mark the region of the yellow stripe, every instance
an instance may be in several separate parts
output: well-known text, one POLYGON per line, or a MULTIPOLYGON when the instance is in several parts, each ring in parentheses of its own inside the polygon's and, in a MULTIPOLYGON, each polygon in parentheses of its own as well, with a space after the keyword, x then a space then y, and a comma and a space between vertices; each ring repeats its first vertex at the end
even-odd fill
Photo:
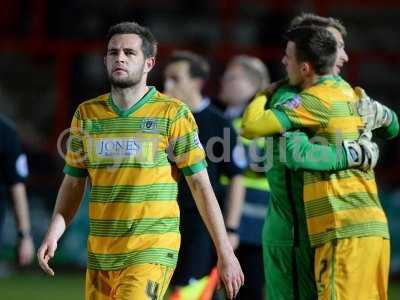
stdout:
POLYGON ((358 133, 358 129, 363 127, 363 125, 360 117, 348 116, 346 117, 330 117, 328 125, 328 129, 332 134, 336 134, 336 130, 344 132, 351 132, 357 131, 358 133))
POLYGON ((173 114, 167 115, 168 111, 168 109, 171 105, 172 102, 168 101, 169 102, 159 102, 149 103, 136 112, 135 113, 135 117, 142 117, 146 118, 157 117, 169 118, 172 122, 172 120, 174 116, 173 114), (160 112, 164 112, 164 114, 160 114, 160 112))
POLYGON ((130 249, 134 249, 134 251, 139 251, 144 250, 150 248, 163 248, 170 249, 178 251, 180 246, 180 234, 176 233, 167 233, 162 235, 158 234, 145 234, 132 237, 107 237, 89 236, 88 245, 88 251, 95 253, 103 253, 112 254, 125 253, 130 249))
POLYGON ((340 195, 345 195, 350 193, 365 192, 372 194, 377 194, 377 188, 375 180, 362 180, 352 177, 354 178, 350 178, 338 180, 331 179, 330 181, 324 181, 308 184, 304 186, 304 200, 305 202, 325 197, 329 195, 340 197, 340 195))
POLYGON ((322 216, 314 217, 307 220, 308 224, 309 233, 310 235, 317 234, 325 232, 330 229, 332 230, 352 224, 358 224, 370 222, 380 222, 387 223, 386 217, 382 209, 377 207, 369 207, 367 208, 361 208, 350 210, 345 210, 336 212, 333 214, 329 214, 322 216))
POLYGON ((92 219, 115 220, 120 220, 137 219, 145 217, 148 218, 160 218, 179 217, 179 210, 178 205, 176 201, 148 201, 141 203, 102 203, 94 202, 89 204, 89 217, 92 219))
POLYGON ((111 186, 115 184, 122 185, 135 185, 139 186, 141 185, 152 184, 153 182, 162 183, 172 183, 177 182, 179 177, 177 168, 174 168, 170 166, 166 166, 162 167, 152 168, 147 169, 143 168, 142 169, 136 168, 121 168, 116 170, 98 169, 89 169, 90 176, 92 180, 92 185, 111 186))
POLYGON ((205 159, 205 154, 203 149, 199 148, 196 148, 192 150, 177 157, 176 158, 176 163, 177 165, 180 169, 186 167, 190 166, 199 162, 205 159))
POLYGON ((84 159, 84 155, 80 154, 80 153, 68 151, 65 160, 66 164, 76 168, 86 169, 86 165, 84 159))

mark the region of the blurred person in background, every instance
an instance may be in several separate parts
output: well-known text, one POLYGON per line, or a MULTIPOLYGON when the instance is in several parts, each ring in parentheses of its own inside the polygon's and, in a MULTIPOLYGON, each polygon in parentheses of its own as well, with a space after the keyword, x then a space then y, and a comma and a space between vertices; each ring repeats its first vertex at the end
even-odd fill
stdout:
POLYGON ((11 196, 17 231, 17 261, 20 266, 26 266, 32 262, 34 251, 34 246, 30 230, 30 220, 28 202, 25 184, 28 174, 27 156, 22 151, 20 140, 14 124, 8 119, 0 115, 0 134, 1 138, 0 143, 0 246, 1 242, 2 225, 4 221, 6 209, 6 200, 11 196))
POLYGON ((218 256, 217 267, 229 299, 234 298, 244 281, 243 274, 229 242, 221 213, 207 174, 204 149, 198 139, 197 126, 188 107, 178 100, 160 93, 153 87, 147 85, 147 76, 154 66, 158 43, 149 29, 134 22, 123 22, 110 27, 107 37, 107 50, 104 61, 111 86, 111 92, 80 104, 74 115, 70 130, 71 141, 68 148, 64 170, 65 176, 59 190, 51 223, 37 254, 40 266, 48 275, 55 276, 48 262, 54 255, 59 240, 75 214, 82 200, 86 178, 90 179, 89 212, 88 263, 86 275, 86 299, 162 299, 167 288, 176 265, 180 241, 179 226, 179 210, 177 202, 179 171, 185 176, 201 215, 212 237, 218 256))
MULTIPOLYGON (((240 240, 239 246, 236 251, 237 256, 242 266, 246 279, 246 283, 239 293, 238 299, 263 299, 264 277, 261 234, 270 196, 269 185, 264 173, 264 159, 266 152, 264 138, 254 142, 241 137, 239 141, 241 146, 234 151, 233 156, 245 170, 244 174, 245 198, 241 215, 240 226, 233 229, 239 234, 240 240)), ((224 115, 231 120, 236 131, 240 129, 243 111, 250 100, 255 96, 257 92, 265 88, 270 82, 269 71, 259 58, 243 55, 232 58, 228 64, 222 78, 219 99, 225 107, 224 115)), ((226 178, 221 179, 226 184, 230 181, 226 178)))
MULTIPOLYGON (((210 66, 204 58, 194 53, 186 51, 176 51, 169 59, 164 71, 164 92, 168 95, 181 100, 188 105, 192 112, 199 129, 199 140, 206 149, 207 171, 221 208, 226 211, 225 218, 229 238, 234 249, 238 246, 239 239, 237 229, 239 225, 244 191, 241 174, 242 170, 232 157, 236 147, 237 136, 229 120, 223 117, 222 113, 210 104, 210 99, 202 95, 202 90, 209 76, 210 66), (219 180, 222 174, 226 175, 230 180, 225 201, 225 191, 219 180)), ((182 239, 177 266, 171 282, 173 286, 186 286, 195 279, 199 279, 209 274, 211 269, 215 263, 215 255, 210 237, 201 219, 189 187, 182 179, 179 183, 178 198, 181 215, 180 226, 182 239)))

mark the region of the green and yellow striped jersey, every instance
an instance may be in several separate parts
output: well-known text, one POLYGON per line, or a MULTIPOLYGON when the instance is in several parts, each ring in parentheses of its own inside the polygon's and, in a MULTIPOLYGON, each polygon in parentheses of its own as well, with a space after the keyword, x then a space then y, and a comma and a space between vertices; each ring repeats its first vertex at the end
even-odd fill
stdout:
POLYGON ((80 104, 74 115, 71 126, 69 144, 64 172, 72 176, 82 177, 89 176, 92 188, 89 197, 89 221, 90 227, 88 241, 88 269, 112 270, 120 269, 133 264, 144 263, 155 263, 175 267, 180 244, 179 223, 179 210, 177 202, 177 183, 179 176, 178 168, 185 175, 195 174, 206 167, 204 150, 198 138, 197 126, 188 107, 179 101, 162 94, 152 86, 143 98, 127 111, 122 111, 114 104, 110 94, 106 94, 80 104))
MULTIPOLYGON (((333 239, 361 236, 381 236, 385 238, 389 238, 386 216, 381 206, 378 196, 377 188, 373 171, 365 172, 355 169, 322 172, 304 171, 304 188, 303 192, 307 221, 308 231, 312 245, 317 246, 333 239)), ((310 136, 319 138, 327 143, 340 145, 343 139, 357 139, 363 126, 362 120, 357 113, 356 106, 358 99, 350 85, 339 77, 324 76, 318 83, 306 89, 290 100, 274 108, 274 112, 286 128, 304 128, 310 136)))

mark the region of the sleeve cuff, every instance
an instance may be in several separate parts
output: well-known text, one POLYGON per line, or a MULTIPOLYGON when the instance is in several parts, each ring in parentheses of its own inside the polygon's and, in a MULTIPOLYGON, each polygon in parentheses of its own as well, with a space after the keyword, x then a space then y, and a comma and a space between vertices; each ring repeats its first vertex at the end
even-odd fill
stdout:
POLYGON ((291 122, 287 115, 283 112, 273 108, 271 109, 274 114, 285 130, 286 131, 290 130, 293 127, 291 122))
POLYGON ((388 127, 389 139, 396 137, 399 133, 399 124, 397 116, 395 112, 391 110, 392 116, 392 121, 388 127))
POLYGON ((189 166, 182 168, 181 170, 185 177, 186 176, 190 176, 195 174, 201 171, 207 167, 207 162, 204 160, 203 160, 199 162, 189 166))
POLYGON ((76 177, 85 177, 89 174, 88 173, 86 169, 77 168, 70 166, 66 164, 63 170, 64 173, 71 176, 76 177))

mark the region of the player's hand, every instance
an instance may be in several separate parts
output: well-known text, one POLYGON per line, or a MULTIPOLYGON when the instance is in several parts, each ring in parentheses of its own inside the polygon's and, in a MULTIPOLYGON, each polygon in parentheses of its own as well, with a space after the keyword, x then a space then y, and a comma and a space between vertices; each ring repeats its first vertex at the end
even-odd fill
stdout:
POLYGON ((19 240, 17 244, 17 250, 18 264, 21 266, 25 266, 31 263, 33 259, 34 255, 34 246, 32 238, 30 236, 26 236, 19 239, 19 240))
POLYGON ((354 90, 357 95, 358 95, 359 99, 357 110, 363 121, 366 130, 373 130, 380 127, 385 126, 389 126, 391 122, 393 117, 391 112, 389 108, 382 104, 370 98, 361 87, 356 87, 354 90))
POLYGON ((237 259, 232 250, 232 248, 224 254, 219 256, 217 266, 220 279, 224 284, 226 292, 228 299, 234 299, 239 291, 240 287, 244 284, 244 276, 239 263, 237 259))
POLYGON ((273 94, 277 89, 284 84, 288 83, 288 80, 286 79, 283 79, 276 81, 272 83, 264 90, 268 97, 272 96, 273 94))
POLYGON ((347 156, 348 168, 357 167, 364 171, 368 171, 370 169, 374 169, 377 163, 379 156, 379 149, 376 143, 372 142, 371 139, 372 134, 369 132, 367 132, 362 134, 358 140, 354 141, 343 141, 343 146, 345 150, 347 156))
POLYGON ((38 262, 41 268, 47 273, 52 276, 54 276, 54 272, 52 268, 49 267, 49 261, 54 255, 55 251, 57 247, 57 241, 53 241, 45 239, 42 244, 38 250, 37 254, 38 262))

